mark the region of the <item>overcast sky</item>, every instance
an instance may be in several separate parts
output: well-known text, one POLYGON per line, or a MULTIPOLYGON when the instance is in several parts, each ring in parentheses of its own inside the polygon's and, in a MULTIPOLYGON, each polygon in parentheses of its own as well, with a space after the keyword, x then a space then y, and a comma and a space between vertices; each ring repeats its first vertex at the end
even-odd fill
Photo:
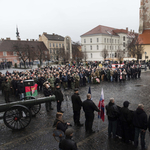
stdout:
POLYGON ((135 31, 138 32, 139 24, 139 14, 140 0, 73 0, 15 0, 0 0, 0 38, 4 38, 9 37, 12 39, 16 39, 16 25, 18 25, 21 40, 32 39, 38 39, 39 35, 46 31, 49 34, 55 33, 63 36, 67 36, 67 35, 71 37, 73 41, 80 41, 80 36, 90 30, 99 25, 109 26, 110 27, 126 29, 126 27, 135 31))

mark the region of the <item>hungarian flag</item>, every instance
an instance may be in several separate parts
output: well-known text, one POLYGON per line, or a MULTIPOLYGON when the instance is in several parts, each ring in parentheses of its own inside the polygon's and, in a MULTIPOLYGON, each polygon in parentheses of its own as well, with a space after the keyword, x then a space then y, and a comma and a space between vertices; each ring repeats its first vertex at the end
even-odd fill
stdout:
POLYGON ((37 94, 37 84, 33 85, 35 86, 26 86, 25 88, 25 92, 26 96, 33 96, 33 97, 37 96, 38 92, 37 94))
POLYGON ((98 106, 98 107, 101 111, 102 112, 98 112, 98 118, 102 119, 104 123, 104 97, 103 88, 102 88, 100 100, 98 106))

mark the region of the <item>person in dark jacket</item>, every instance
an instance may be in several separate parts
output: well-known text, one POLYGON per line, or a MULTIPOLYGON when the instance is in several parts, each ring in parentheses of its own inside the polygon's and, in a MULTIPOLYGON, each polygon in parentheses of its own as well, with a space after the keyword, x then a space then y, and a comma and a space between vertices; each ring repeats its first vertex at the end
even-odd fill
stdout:
POLYGON ((72 140, 74 130, 72 128, 68 128, 65 132, 66 137, 64 138, 66 139, 64 139, 60 142, 59 147, 61 150, 78 150, 76 143, 72 140))
POLYGON ((54 121, 53 127, 55 127, 59 130, 63 131, 65 134, 65 132, 68 127, 69 126, 70 126, 72 125, 68 122, 64 122, 63 118, 62 120, 63 114, 64 113, 58 112, 57 111, 56 118, 54 121))
POLYGON ((110 101, 108 105, 106 105, 106 110, 107 112, 106 113, 108 117, 108 137, 111 138, 111 131, 113 133, 113 137, 115 140, 116 136, 117 122, 117 120, 119 116, 119 111, 116 105, 115 106, 114 98, 110 98, 110 101))
POLYGON ((63 114, 63 111, 61 109, 61 104, 64 99, 63 100, 63 95, 61 89, 60 91, 60 87, 58 83, 56 85, 56 89, 54 93, 55 97, 56 97, 57 105, 57 112, 62 112, 63 114))
POLYGON ((120 117, 122 132, 122 138, 124 142, 128 143, 129 141, 129 127, 132 122, 132 117, 131 112, 128 108, 128 107, 130 103, 127 101, 126 100, 123 104, 123 106, 120 110, 120 117))
POLYGON ((96 132, 92 130, 92 127, 94 119, 94 111, 100 112, 100 111, 95 104, 91 99, 91 94, 87 94, 87 101, 86 99, 83 103, 83 109, 85 113, 85 119, 86 117, 85 124, 85 128, 86 132, 92 134, 90 133, 94 133, 96 132))
POLYGON ((141 146, 142 150, 145 150, 145 136, 148 124, 147 117, 147 115, 144 110, 144 106, 143 104, 139 104, 137 109, 136 110, 133 115, 133 124, 135 128, 134 144, 135 147, 139 146, 138 145, 138 140, 140 134, 141 143, 141 146))
POLYGON ((4 93, 5 101, 6 103, 10 102, 10 98, 9 100, 10 94, 10 83, 8 82, 8 78, 6 78, 4 84, 3 89, 4 87, 4 93))
POLYGON ((71 97, 72 101, 73 109, 74 116, 73 114, 74 124, 77 126, 83 126, 83 124, 80 124, 80 111, 82 106, 82 102, 78 92, 78 91, 77 87, 74 91, 74 93, 71 97))
POLYGON ((25 87, 23 81, 24 80, 20 80, 20 83, 18 85, 18 93, 20 96, 20 100, 23 100, 25 95, 25 87))
MULTIPOLYGON (((46 82, 44 82, 43 86, 44 84, 43 91, 45 97, 49 97, 53 95, 52 91, 48 82, 47 80, 46 82)), ((47 113, 48 112, 51 110, 53 110, 53 108, 51 106, 51 100, 50 102, 46 102, 45 105, 47 113)))

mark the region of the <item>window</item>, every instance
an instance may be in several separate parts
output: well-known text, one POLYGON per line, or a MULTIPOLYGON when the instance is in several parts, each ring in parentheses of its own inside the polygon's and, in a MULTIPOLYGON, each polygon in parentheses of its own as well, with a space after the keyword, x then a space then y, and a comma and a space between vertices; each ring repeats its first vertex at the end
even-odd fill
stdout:
POLYGON ((56 47, 58 47, 58 43, 56 43, 56 47))
POLYGON ((92 38, 90 38, 90 43, 92 43, 92 38))
POLYGON ((123 44, 123 47, 125 47, 125 41, 123 44))
POLYGON ((113 40, 112 38, 112 42, 113 44, 113 40))
POLYGON ((54 55, 55 54, 55 50, 53 50, 54 55))
POLYGON ((64 47, 64 44, 62 44, 62 47, 64 47))
POLYGON ((92 46, 90 46, 90 50, 92 50, 92 46))
POLYGON ((104 38, 104 42, 106 43, 106 38, 104 38))
POLYGON ((52 50, 50 48, 50 53, 52 53, 52 50))
POLYGON ((109 39, 107 39, 107 44, 109 41, 109 39))
POLYGON ((115 42, 116 44, 116 40, 115 38, 115 42))
POLYGON ((123 36, 123 41, 125 41, 125 36, 123 36))
POLYGON ((92 52, 91 54, 91 59, 92 57, 92 52))
POLYGON ((97 42, 99 42, 99 38, 97 38, 97 42))
POLYGON ((118 42, 119 44, 119 39, 118 42))
POLYGON ((118 49, 119 51, 119 47, 118 45, 118 49))
POLYGON ((117 57, 117 53, 115 53, 115 57, 117 57))
POLYGON ((84 46, 84 50, 86 51, 86 46, 84 46))
POLYGON ((111 51, 111 47, 110 45, 110 49, 111 51))
POLYGON ((107 51, 109 48, 109 46, 107 46, 107 51))
POLYGON ((13 52, 13 56, 17 56, 17 52, 13 52))
POLYGON ((46 56, 47 55, 47 51, 45 51, 46 56))
POLYGON ((51 44, 50 42, 50 46, 51 48, 51 44))
POLYGON ((60 49, 61 48, 61 44, 59 44, 60 49))
POLYGON ((3 56, 7 56, 7 52, 3 52, 3 56))
POLYGON ((97 50, 99 50, 99 45, 97 45, 97 50))
POLYGON ((112 45, 112 49, 113 51, 113 47, 112 45))
POLYGON ((86 39, 84 39, 84 43, 86 43, 86 39))
POLYGON ((125 53, 125 48, 123 51, 124 55, 125 53))
POLYGON ((53 42, 53 47, 55 47, 55 44, 53 42))
POLYGON ((111 59, 111 55, 110 53, 110 57, 111 59))
POLYGON ((110 42, 111 44, 111 40, 110 38, 110 42))

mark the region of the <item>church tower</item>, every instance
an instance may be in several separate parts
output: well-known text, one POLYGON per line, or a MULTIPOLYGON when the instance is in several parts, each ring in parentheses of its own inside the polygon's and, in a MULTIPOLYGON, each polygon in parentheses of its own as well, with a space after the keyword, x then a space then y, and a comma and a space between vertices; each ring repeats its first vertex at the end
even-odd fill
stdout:
POLYGON ((142 34, 144 30, 150 30, 150 0, 141 0, 140 9, 140 15, 139 30, 139 34, 142 34))
POLYGON ((16 37, 18 41, 20 37, 19 34, 18 27, 16 27, 16 37))

